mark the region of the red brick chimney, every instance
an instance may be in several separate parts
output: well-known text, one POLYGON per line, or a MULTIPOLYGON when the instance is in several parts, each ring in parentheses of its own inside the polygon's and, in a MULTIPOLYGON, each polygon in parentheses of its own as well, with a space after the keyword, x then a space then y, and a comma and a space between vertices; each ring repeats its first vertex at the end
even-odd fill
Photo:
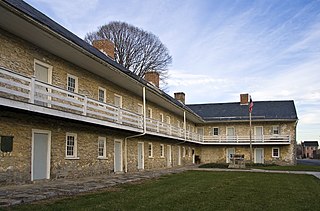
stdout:
POLYGON ((183 92, 176 92, 178 93, 174 93, 174 98, 184 104, 185 104, 185 93, 183 92))
POLYGON ((114 60, 115 58, 115 47, 114 43, 107 39, 103 39, 105 40, 95 40, 92 42, 93 46, 105 54, 109 57, 114 60))
POLYGON ((159 88, 159 73, 155 71, 151 71, 153 72, 146 72, 144 76, 144 79, 155 86, 159 88))
POLYGON ((248 105, 249 99, 249 94, 240 94, 240 105, 248 105))

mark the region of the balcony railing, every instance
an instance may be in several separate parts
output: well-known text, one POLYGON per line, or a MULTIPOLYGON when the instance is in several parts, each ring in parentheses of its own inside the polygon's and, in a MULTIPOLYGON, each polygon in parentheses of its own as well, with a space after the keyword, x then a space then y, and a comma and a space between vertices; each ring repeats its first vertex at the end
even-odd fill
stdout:
MULTIPOLYGON (((203 136, 203 142, 206 143, 235 144, 250 144, 250 136, 203 136)), ((262 135, 258 136, 252 136, 251 141, 251 143, 256 144, 270 144, 275 143, 290 144, 291 140, 289 135, 262 135)))
MULTIPOLYGON (((0 67, 0 97, 31 104, 52 109, 66 112, 78 115, 85 116, 121 125, 123 125, 138 129, 143 129, 143 116, 128 110, 109 104, 92 99, 84 95, 72 92, 53 85, 36 80, 34 77, 27 77, 25 76, 0 67)), ((150 118, 146 118, 147 131, 168 136, 184 139, 185 135, 184 129, 150 118)), ((199 142, 203 139, 197 134, 186 131, 186 139, 199 142)))
MULTIPOLYGON (((11 71, 4 68, 0 67, 0 98, 5 98, 34 105, 52 110, 60 111, 104 121, 110 123, 114 123, 116 128, 118 124, 142 131, 143 127, 143 115, 109 104, 92 99, 84 95, 72 92, 53 85, 36 80, 34 77, 28 77, 11 71)), ((249 136, 203 136, 199 134, 184 130, 183 128, 178 127, 150 118, 146 118, 146 128, 149 133, 159 135, 178 138, 202 144, 242 144, 250 144, 249 136)), ((273 136, 265 136, 252 137, 252 143, 260 144, 265 143, 290 144, 290 136, 285 135, 273 136)))

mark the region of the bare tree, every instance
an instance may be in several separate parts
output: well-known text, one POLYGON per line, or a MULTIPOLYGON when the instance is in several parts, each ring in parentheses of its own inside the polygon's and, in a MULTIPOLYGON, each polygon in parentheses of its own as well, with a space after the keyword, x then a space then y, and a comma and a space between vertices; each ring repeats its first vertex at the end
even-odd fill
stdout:
POLYGON ((92 43, 94 40, 107 39, 111 40, 115 45, 115 60, 126 68, 130 70, 138 76, 143 77, 146 72, 151 71, 155 71, 160 74, 160 78, 165 84, 165 80, 168 76, 168 67, 172 62, 172 58, 169 54, 168 50, 165 45, 161 42, 159 38, 153 34, 142 29, 134 26, 124 22, 115 21, 99 27, 97 31, 87 33, 85 37, 85 41, 92 43))

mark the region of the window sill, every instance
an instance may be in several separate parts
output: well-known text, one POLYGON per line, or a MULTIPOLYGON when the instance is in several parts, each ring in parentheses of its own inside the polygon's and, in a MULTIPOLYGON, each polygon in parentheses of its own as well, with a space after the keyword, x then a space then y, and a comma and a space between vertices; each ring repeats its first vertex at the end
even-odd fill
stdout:
POLYGON ((159 158, 163 159, 166 157, 162 156, 159 158))
POLYGON ((152 155, 151 157, 147 157, 150 159, 154 159, 154 157, 152 155))
POLYGON ((106 157, 97 157, 97 159, 102 160, 108 160, 108 158, 106 157))
POLYGON ((81 158, 77 157, 65 157, 66 160, 79 160, 81 158))

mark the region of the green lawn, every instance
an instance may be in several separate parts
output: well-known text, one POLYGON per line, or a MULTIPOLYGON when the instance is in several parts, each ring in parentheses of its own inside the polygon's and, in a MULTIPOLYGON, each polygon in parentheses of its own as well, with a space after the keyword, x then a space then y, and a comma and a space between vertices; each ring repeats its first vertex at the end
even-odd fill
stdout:
POLYGON ((149 180, 140 184, 132 184, 120 185, 107 191, 58 200, 45 201, 35 204, 18 206, 9 208, 13 210, 315 210, 319 209, 319 204, 317 203, 320 198, 320 180, 312 176, 308 175, 273 174, 261 173, 231 172, 208 172, 191 171, 183 173, 169 176, 153 180, 149 180))

